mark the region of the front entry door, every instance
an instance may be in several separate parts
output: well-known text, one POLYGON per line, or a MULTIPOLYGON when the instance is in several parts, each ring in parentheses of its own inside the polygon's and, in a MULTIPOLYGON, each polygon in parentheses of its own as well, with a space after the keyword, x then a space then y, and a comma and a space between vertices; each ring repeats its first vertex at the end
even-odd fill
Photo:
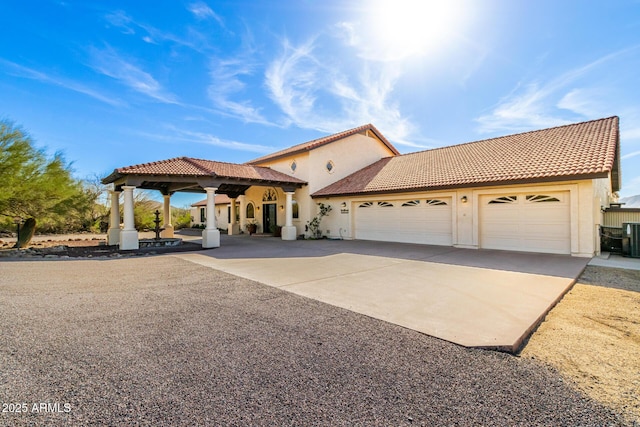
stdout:
POLYGON ((274 203, 267 204, 263 204, 263 233, 271 233, 275 232, 276 222, 276 209, 277 205, 274 203))

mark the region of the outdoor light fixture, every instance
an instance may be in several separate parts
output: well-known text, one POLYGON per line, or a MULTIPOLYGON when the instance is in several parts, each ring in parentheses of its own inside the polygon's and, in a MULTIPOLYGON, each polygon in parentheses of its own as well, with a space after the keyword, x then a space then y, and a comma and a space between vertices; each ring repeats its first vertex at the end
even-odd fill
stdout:
POLYGON ((462 196, 461 198, 461 202, 463 203, 467 203, 467 196, 462 196))
POLYGON ((342 208, 346 208, 347 205, 346 202, 342 202, 341 206, 342 208))
POLYGON ((282 205, 280 205, 280 210, 284 210, 284 206, 282 205))

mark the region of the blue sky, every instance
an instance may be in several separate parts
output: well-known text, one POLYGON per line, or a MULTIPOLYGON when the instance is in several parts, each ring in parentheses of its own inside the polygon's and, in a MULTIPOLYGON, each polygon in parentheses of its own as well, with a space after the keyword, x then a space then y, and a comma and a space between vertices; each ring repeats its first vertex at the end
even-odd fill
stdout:
POLYGON ((623 197, 640 193, 640 0, 437 1, 381 0, 212 1, 143 1, 5 0, 0 7, 0 117, 20 124, 48 152, 62 151, 78 177, 107 174, 117 167, 181 156, 242 163, 278 149, 372 122, 403 153, 616 115, 621 119, 623 197))

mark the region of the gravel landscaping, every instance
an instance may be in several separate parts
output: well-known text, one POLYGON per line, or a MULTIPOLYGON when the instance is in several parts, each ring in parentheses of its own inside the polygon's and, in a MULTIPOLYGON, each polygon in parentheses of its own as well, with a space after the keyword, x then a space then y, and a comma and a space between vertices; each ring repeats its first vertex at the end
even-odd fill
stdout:
POLYGON ((422 334, 168 256, 102 260, 0 261, 0 328, 3 338, 0 354, 0 402, 15 410, 1 413, 0 424, 7 425, 363 425, 504 425, 591 426, 624 425, 623 417, 579 391, 559 373, 543 361, 489 351, 466 349, 422 334), (16 404, 27 411, 15 412, 16 404))
POLYGON ((521 353, 522 357, 533 358, 546 363, 556 369, 569 381, 589 396, 622 413, 628 422, 640 426, 640 270, 633 270, 588 266, 572 289, 547 316, 521 353))

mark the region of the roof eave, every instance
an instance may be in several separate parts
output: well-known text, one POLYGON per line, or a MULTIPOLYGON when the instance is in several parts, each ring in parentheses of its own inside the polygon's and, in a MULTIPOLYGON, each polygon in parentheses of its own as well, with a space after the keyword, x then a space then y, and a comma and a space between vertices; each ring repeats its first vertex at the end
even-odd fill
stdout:
MULTIPOLYGON (((370 124, 355 128, 353 133, 348 133, 336 139, 332 139, 333 134, 326 137, 328 140, 317 145, 310 145, 304 146, 298 149, 280 154, 268 155, 246 162, 245 165, 257 165, 261 163, 274 161, 299 154, 304 152, 308 152, 318 148, 357 134, 364 131, 370 131, 374 133, 380 142, 381 142, 395 155, 400 155, 400 153, 374 125, 370 124)), ((288 150, 286 148, 280 151, 288 150)), ((307 143, 302 143, 303 145, 307 143)))
POLYGON ((341 193, 322 193, 323 189, 310 195, 313 198, 348 197, 363 197, 371 195, 375 196, 385 194, 413 193, 422 192, 450 190, 457 189, 482 187, 515 185, 545 183, 568 181, 585 180, 608 177, 608 172, 601 172, 603 173, 572 175, 549 177, 543 177, 535 180, 529 179, 508 180, 477 182, 422 187, 402 188, 398 188, 368 191, 353 191, 341 193))
POLYGON ((122 178, 122 176, 118 171, 116 168, 111 174, 101 180, 102 185, 107 185, 112 183, 122 178))

